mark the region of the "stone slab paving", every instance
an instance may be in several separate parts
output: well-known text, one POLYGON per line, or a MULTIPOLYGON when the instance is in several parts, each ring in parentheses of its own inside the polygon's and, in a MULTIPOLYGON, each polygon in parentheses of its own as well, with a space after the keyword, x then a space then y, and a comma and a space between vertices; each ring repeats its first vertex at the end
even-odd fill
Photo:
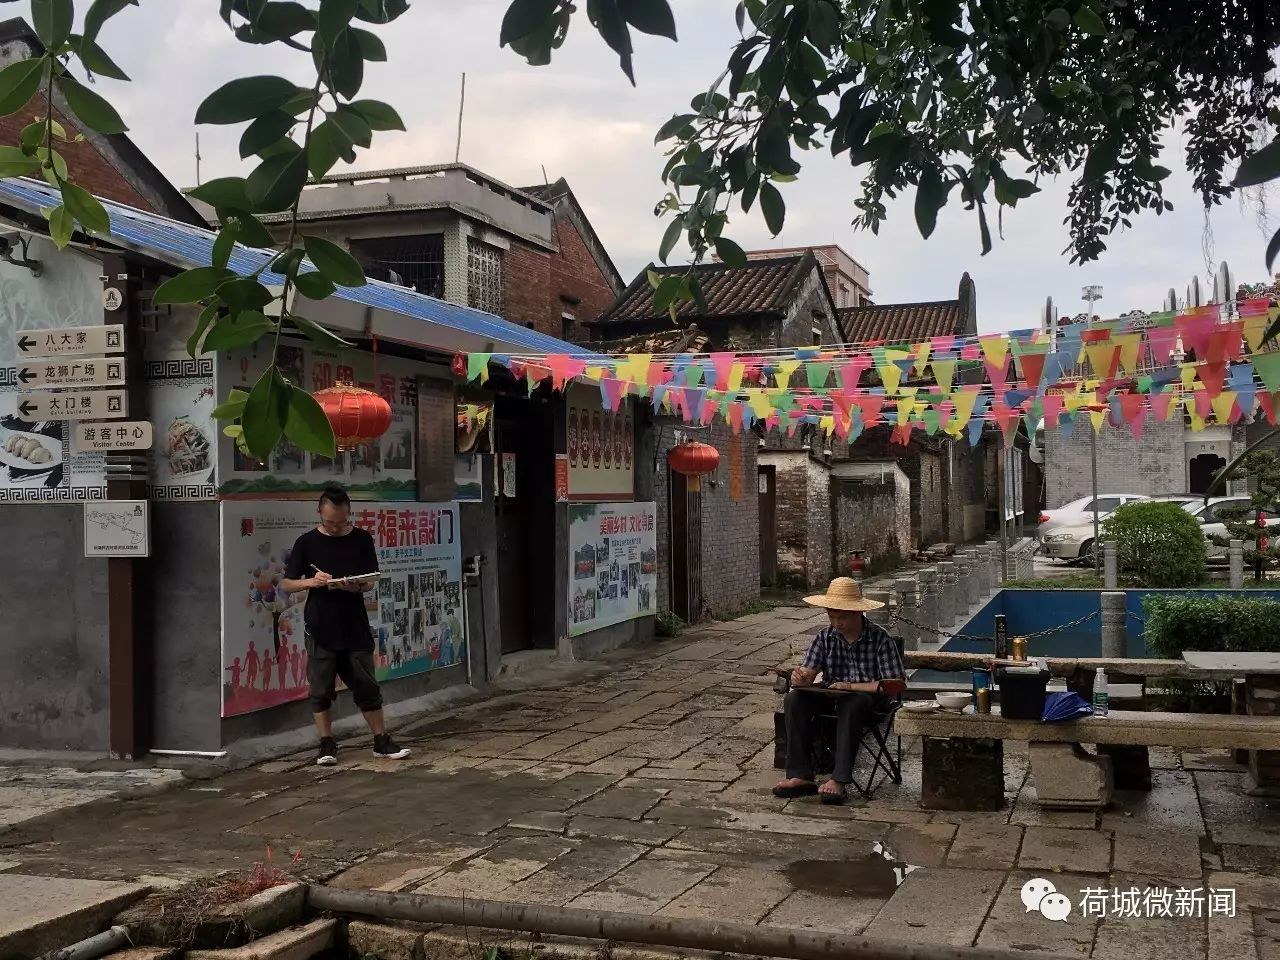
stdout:
POLYGON ((1006 744, 1004 809, 991 813, 929 811, 920 808, 920 744, 904 740, 902 784, 885 784, 872 799, 829 808, 810 797, 786 802, 773 798, 773 712, 778 703, 767 666, 797 660, 823 617, 806 608, 783 608, 727 624, 708 625, 647 649, 608 655, 594 678, 533 689, 498 691, 491 699, 406 722, 396 733, 415 753, 401 764, 370 758, 367 737, 344 742, 336 768, 316 768, 308 752, 156 794, 112 789, 109 779, 62 776, 37 782, 0 779, 0 879, 17 875, 173 884, 248 869, 271 851, 301 876, 350 888, 424 892, 665 916, 697 917, 967 946, 974 944, 1089 957, 1254 959, 1280 942, 1280 803, 1243 794, 1244 772, 1225 751, 1152 751, 1154 790, 1120 795, 1114 808, 1102 813, 1040 810, 1023 745, 1006 744), (1232 888, 1238 897, 1235 916, 1145 917, 1082 914, 1083 892, 1117 888, 1232 888), (1025 906, 1023 886, 1048 881, 1071 900, 1072 913, 1059 922, 1025 906))

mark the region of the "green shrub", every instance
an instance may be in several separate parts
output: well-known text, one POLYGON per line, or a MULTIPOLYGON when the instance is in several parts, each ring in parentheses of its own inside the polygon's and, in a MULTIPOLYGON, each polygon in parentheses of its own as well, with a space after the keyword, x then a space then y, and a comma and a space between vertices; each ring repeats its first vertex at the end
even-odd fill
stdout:
POLYGON ((1116 543, 1119 576, 1137 586, 1164 588, 1190 587, 1200 582, 1205 570, 1206 548, 1204 537, 1196 520, 1176 502, 1147 502, 1130 503, 1120 507, 1103 522, 1101 534, 1104 541, 1116 543))
POLYGON ((675 638, 686 625, 682 618, 670 610, 664 610, 657 614, 655 620, 655 636, 666 638, 675 638))
POLYGON ((1147 649, 1154 657, 1179 658, 1184 650, 1231 652, 1247 651, 1280 652, 1280 602, 1268 599, 1245 597, 1229 594, 1198 596, 1177 595, 1165 596, 1152 594, 1144 598, 1145 625, 1144 636, 1147 649))

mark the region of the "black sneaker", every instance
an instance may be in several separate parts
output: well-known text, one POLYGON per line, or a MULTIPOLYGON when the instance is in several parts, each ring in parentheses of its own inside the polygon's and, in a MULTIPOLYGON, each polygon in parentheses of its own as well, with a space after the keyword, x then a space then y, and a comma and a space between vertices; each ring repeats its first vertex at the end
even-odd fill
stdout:
POLYGON ((402 759, 408 756, 411 751, 407 748, 400 748, 389 734, 374 736, 374 746, 373 750, 376 757, 395 760, 402 759))
POLYGON ((321 738, 316 764, 322 766, 332 766, 337 764, 337 748, 335 739, 331 737, 321 738))

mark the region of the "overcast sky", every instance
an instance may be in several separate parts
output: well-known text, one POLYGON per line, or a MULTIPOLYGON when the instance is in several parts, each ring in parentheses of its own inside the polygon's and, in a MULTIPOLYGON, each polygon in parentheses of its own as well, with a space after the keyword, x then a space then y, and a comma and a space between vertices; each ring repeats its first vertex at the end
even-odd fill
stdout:
MULTIPOLYGON (((565 176, 627 281, 655 257, 663 227, 651 211, 664 192, 659 178, 664 159, 653 143, 653 132, 719 74, 736 35, 732 0, 673 0, 680 42, 638 37, 636 89, 629 85, 612 54, 581 16, 550 67, 533 68, 497 43, 506 0, 420 0, 391 28, 383 28, 390 62, 369 67, 363 95, 387 100, 403 114, 409 132, 377 135, 373 149, 360 154, 358 169, 446 162, 453 160, 460 74, 468 74, 461 160, 515 187, 565 176)), ((1166 184, 1174 213, 1140 218, 1133 230, 1115 237, 1101 263, 1074 268, 1063 255, 1066 182, 1055 184, 1004 216, 1004 238, 987 257, 981 257, 976 221, 955 203, 942 212, 934 237, 924 242, 916 231, 909 198, 890 207, 889 223, 877 236, 851 228, 857 184, 852 167, 819 154, 800 155, 805 167, 798 182, 783 187, 789 213, 783 236, 771 239, 759 216, 736 215, 728 232, 745 247, 839 243, 869 270, 876 303, 953 298, 962 272, 969 271, 977 283, 980 330, 1035 326, 1046 296, 1053 296, 1061 314, 1079 312, 1082 283, 1105 286, 1098 312, 1110 316, 1131 308, 1157 309, 1170 286, 1183 291, 1194 273, 1209 278, 1205 249, 1206 223, 1180 159, 1176 132, 1164 162, 1176 172, 1166 184)), ((133 77, 133 84, 99 81, 131 127, 132 137, 176 184, 187 187, 195 181, 195 109, 204 95, 234 76, 274 71, 305 81, 310 58, 275 47, 270 53, 235 42, 218 17, 212 0, 167 0, 127 9, 104 32, 104 46, 133 77)), ((1212 266, 1225 259, 1241 280, 1263 280, 1265 239, 1253 213, 1234 201, 1212 214, 1212 266)), ((248 170, 238 160, 239 128, 203 127, 200 139, 204 179, 248 170)))

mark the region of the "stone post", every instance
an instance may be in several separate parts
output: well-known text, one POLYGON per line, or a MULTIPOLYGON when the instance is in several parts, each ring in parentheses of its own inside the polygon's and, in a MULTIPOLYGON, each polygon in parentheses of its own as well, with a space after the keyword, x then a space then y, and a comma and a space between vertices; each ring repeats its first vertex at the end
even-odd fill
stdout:
POLYGON ((966 569, 967 602, 972 606, 983 600, 985 596, 985 573, 983 566, 981 553, 976 546, 964 550, 965 556, 964 562, 966 569))
POLYGON ((1126 643, 1127 597, 1124 591, 1104 591, 1101 595, 1101 657, 1106 658, 1124 658, 1126 654, 1127 642, 1126 643))
MULTIPOLYGON (((1246 779, 1246 793, 1253 795, 1280 797, 1280 750, 1261 751, 1253 750, 1248 752, 1248 775, 1246 779)), ((1280 676, 1248 676, 1246 680, 1246 710, 1249 715, 1273 718, 1280 716, 1280 676)))
POLYGON ((882 590, 868 590, 863 593, 868 599, 878 601, 886 605, 885 606, 867 613, 867 618, 883 627, 889 628, 890 606, 894 599, 892 592, 882 590))
POLYGON ((1104 590, 1116 590, 1118 586, 1118 561, 1116 544, 1112 541, 1106 541, 1102 544, 1103 556, 1104 590))
POLYGON ((938 565, 940 586, 939 593, 939 612, 938 621, 941 628, 948 629, 954 622, 957 615, 957 584, 956 565, 954 561, 940 561, 938 565))
POLYGON ((1229 566, 1230 588, 1235 589, 1242 589, 1244 575, 1243 552, 1243 540, 1231 539, 1229 543, 1229 566))
MULTIPOLYGON (((921 622, 919 618, 919 606, 917 600, 917 579, 912 577, 894 579, 894 584, 899 614, 917 623, 921 622)), ((921 637, 919 628, 903 621, 893 632, 902 637, 907 650, 918 650, 921 637)))
POLYGON ((999 544, 985 543, 981 547, 985 551, 986 575, 986 586, 988 593, 997 589, 1000 581, 999 570, 999 544))
MULTIPOLYGON (((919 584, 917 606, 919 615, 916 619, 928 631, 936 631, 938 627, 938 573, 934 567, 925 567, 918 571, 919 584)), ((938 639, 934 633, 930 632, 925 636, 922 631, 922 639, 932 643, 938 639)))

